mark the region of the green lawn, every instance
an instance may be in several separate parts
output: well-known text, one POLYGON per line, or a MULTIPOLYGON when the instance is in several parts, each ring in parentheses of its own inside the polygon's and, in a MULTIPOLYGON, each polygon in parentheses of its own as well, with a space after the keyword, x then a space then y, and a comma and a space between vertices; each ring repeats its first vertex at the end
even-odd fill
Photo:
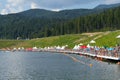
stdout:
POLYGON ((37 47, 41 47, 56 46, 60 45, 60 46, 64 45, 68 45, 69 48, 73 48, 75 44, 77 44, 84 43, 82 44, 86 45, 88 44, 93 45, 89 43, 91 42, 89 41, 94 40, 96 41, 96 44, 94 45, 101 46, 116 46, 116 44, 120 42, 120 39, 115 38, 119 35, 120 35, 120 31, 110 31, 106 32, 101 32, 91 33, 75 34, 68 35, 58 36, 51 37, 41 38, 34 39, 28 40, 0 40, 0 48, 15 47, 26 47, 24 48, 36 46, 37 47))
POLYGON ((21 40, 0 40, 0 48, 9 48, 13 46, 15 46, 25 41, 21 40))

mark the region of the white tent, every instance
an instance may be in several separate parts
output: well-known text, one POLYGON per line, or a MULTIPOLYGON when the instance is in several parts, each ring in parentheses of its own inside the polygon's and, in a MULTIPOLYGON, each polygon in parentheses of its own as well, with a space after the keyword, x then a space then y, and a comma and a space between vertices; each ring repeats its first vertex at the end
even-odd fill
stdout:
POLYGON ((84 44, 80 43, 79 46, 80 44, 80 46, 84 44))
POLYGON ((89 43, 87 46, 89 49, 91 47, 89 43))
POLYGON ((97 43, 93 40, 91 40, 90 43, 97 43))
POLYGON ((61 49, 61 47, 59 45, 55 48, 57 49, 61 49))
POLYGON ((73 49, 74 50, 79 50, 79 45, 75 45, 73 49))
POLYGON ((37 47, 33 47, 32 49, 39 49, 37 47))
POLYGON ((120 35, 119 35, 115 38, 120 38, 120 35))

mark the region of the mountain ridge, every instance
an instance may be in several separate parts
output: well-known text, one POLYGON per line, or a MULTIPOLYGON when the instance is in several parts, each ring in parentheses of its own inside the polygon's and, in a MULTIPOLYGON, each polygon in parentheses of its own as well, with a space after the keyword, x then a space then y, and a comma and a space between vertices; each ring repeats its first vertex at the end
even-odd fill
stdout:
POLYGON ((115 3, 117 4, 102 4, 95 7, 94 9, 105 9, 114 8, 120 6, 120 3, 115 3))
POLYGON ((59 12, 44 9, 31 9, 27 10, 17 13, 13 13, 6 15, 0 15, 1 16, 8 16, 13 15, 26 17, 37 18, 49 18, 47 19, 54 18, 67 19, 71 19, 76 18, 82 16, 84 16, 92 14, 96 14, 104 11, 105 10, 109 9, 110 8, 114 8, 120 6, 120 3, 116 3, 118 4, 108 4, 110 5, 103 4, 99 5, 92 9, 69 9, 63 10, 57 11, 59 12))
POLYGON ((20 13, 4 15, 0 15, 0 38, 3 39, 16 39, 17 37, 28 38, 46 37, 51 36, 61 35, 75 33, 77 34, 78 33, 94 31, 107 30, 115 30, 119 28, 119 21, 120 7, 113 9, 115 7, 113 6, 114 7, 107 9, 109 8, 97 9, 80 9, 66 10, 60 11, 58 12, 41 9, 34 9, 25 11, 20 13))

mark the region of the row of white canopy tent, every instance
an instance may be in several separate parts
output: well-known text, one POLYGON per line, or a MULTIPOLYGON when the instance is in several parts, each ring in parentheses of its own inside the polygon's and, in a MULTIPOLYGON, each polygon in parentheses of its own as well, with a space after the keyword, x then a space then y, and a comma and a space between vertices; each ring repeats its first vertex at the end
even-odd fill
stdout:
POLYGON ((44 49, 50 50, 51 49, 63 50, 68 47, 68 45, 60 46, 59 45, 57 46, 45 47, 44 49))
MULTIPOLYGON (((79 44, 74 46, 73 50, 79 50, 80 48, 80 46, 84 45, 81 43, 79 44)), ((88 48, 93 47, 89 45, 91 44, 95 44, 96 43, 93 39, 92 41, 91 39, 90 44, 87 45, 88 48)), ((120 35, 119 34, 116 38, 120 39, 120 35)))
MULTIPOLYGON (((79 50, 81 48, 79 47, 83 45, 75 45, 73 48, 73 50, 79 50)), ((89 45, 91 44, 87 44, 87 48, 93 47, 89 45)))
MULTIPOLYGON (((83 45, 83 43, 81 43, 79 44, 74 46, 73 49, 74 50, 79 50, 81 48, 79 47, 83 45)), ((93 44, 97 43, 93 40, 91 40, 90 43, 93 44)), ((89 48, 93 46, 90 46, 90 44, 87 44, 88 49, 89 48)))

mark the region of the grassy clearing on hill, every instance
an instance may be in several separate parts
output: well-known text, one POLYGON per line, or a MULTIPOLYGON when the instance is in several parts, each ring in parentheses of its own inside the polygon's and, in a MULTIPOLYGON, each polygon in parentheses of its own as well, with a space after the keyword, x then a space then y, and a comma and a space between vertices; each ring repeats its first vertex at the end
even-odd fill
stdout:
POLYGON ((18 44, 23 42, 23 40, 0 40, 0 48, 8 48, 9 47, 18 45, 18 44))
POLYGON ((24 43, 26 43, 26 47, 28 46, 30 47, 35 46, 39 47, 52 46, 56 46, 60 45, 60 46, 64 45, 68 45, 70 47, 68 48, 73 48, 75 44, 78 44, 83 43, 85 45, 89 44, 92 45, 94 44, 90 44, 91 39, 92 40, 95 40, 96 41, 96 45, 99 46, 114 46, 118 43, 118 39, 115 37, 118 36, 120 33, 120 31, 106 31, 108 32, 103 32, 87 33, 79 34, 65 35, 61 36, 49 37, 37 39, 30 40, 26 42, 24 43))
POLYGON ((116 44, 120 42, 120 39, 115 38, 119 35, 120 35, 120 31, 109 31, 107 32, 100 32, 90 33, 76 34, 66 35, 60 36, 48 37, 44 38, 40 38, 28 40, 21 41, 17 40, 0 40, 0 48, 7 47, 26 47, 24 48, 36 46, 37 47, 41 47, 56 46, 60 45, 60 46, 64 45, 68 45, 70 47, 68 48, 73 48, 75 44, 78 44, 83 43, 85 45, 89 44, 92 45, 94 44, 90 44, 91 39, 92 40, 95 40, 96 42, 96 44, 94 45, 101 46, 116 46, 116 44))
POLYGON ((120 43, 120 39, 115 38, 119 35, 120 35, 120 31, 113 31, 115 32, 110 32, 107 34, 104 33, 102 37, 96 40, 96 45, 103 46, 103 45, 108 46, 117 46, 115 45, 120 43))

